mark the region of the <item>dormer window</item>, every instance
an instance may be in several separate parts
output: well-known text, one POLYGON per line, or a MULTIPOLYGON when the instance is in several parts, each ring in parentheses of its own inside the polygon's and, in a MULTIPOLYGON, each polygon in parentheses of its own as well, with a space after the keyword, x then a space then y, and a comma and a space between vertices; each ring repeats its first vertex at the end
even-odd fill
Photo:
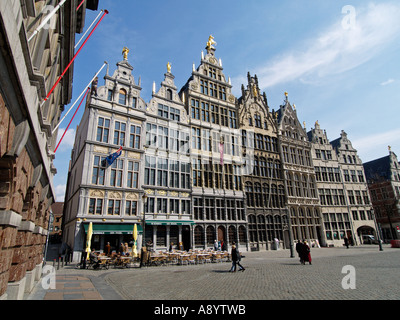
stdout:
POLYGON ((166 97, 168 100, 172 100, 172 90, 171 89, 167 89, 166 93, 166 97))
POLYGON ((124 89, 120 89, 119 92, 119 104, 126 105, 126 91, 124 89))

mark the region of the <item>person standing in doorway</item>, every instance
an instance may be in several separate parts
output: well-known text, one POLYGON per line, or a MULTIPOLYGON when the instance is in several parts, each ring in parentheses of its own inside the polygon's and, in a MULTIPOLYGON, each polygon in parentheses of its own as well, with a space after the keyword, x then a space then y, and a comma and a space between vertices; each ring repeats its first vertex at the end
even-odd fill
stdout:
POLYGON ((107 242, 106 246, 105 247, 105 252, 106 256, 110 256, 111 254, 111 249, 110 242, 107 242))

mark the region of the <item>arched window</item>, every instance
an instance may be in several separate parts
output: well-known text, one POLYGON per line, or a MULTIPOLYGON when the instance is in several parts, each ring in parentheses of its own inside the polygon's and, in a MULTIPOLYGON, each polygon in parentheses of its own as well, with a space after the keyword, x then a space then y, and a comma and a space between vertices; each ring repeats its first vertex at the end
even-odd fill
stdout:
POLYGON ((167 89, 166 93, 166 97, 168 100, 172 100, 172 90, 171 89, 167 89))
POLYGON ((126 104, 126 91, 124 89, 120 89, 119 92, 119 104, 127 105, 126 104))
POLYGON ((208 226, 206 230, 207 244, 209 245, 213 245, 214 243, 215 237, 216 239, 215 228, 212 226, 208 226))
POLYGON ((239 243, 242 244, 246 244, 247 240, 246 232, 246 228, 243 226, 239 226, 238 234, 239 238, 239 243))
POLYGON ((249 232, 250 242, 256 242, 258 241, 257 234, 256 219, 255 215, 249 215, 248 218, 248 224, 249 232))
POLYGON ((231 244, 232 244, 232 243, 237 241, 236 230, 237 229, 233 226, 229 226, 228 231, 228 243, 231 244))

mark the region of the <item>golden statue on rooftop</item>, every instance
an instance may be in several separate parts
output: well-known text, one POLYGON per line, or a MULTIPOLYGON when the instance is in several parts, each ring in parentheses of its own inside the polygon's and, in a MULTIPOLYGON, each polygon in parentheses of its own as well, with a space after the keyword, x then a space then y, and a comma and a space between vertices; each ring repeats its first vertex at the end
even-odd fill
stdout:
POLYGON ((129 49, 126 47, 124 47, 122 51, 123 56, 124 60, 127 60, 128 58, 129 49))
POLYGON ((206 48, 209 53, 211 50, 212 49, 216 49, 212 46, 218 44, 214 41, 214 37, 211 35, 210 35, 208 40, 206 48))
POLYGON ((171 69, 172 69, 170 62, 168 62, 167 65, 167 72, 170 73, 171 73, 171 69))

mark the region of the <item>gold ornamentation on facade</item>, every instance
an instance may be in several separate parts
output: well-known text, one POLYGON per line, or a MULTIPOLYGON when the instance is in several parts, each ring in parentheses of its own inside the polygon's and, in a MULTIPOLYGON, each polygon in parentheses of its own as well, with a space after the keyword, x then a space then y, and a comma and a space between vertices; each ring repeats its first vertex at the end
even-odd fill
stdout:
POLYGON ((170 62, 168 62, 167 65, 167 72, 170 73, 171 73, 171 69, 172 69, 170 62))

